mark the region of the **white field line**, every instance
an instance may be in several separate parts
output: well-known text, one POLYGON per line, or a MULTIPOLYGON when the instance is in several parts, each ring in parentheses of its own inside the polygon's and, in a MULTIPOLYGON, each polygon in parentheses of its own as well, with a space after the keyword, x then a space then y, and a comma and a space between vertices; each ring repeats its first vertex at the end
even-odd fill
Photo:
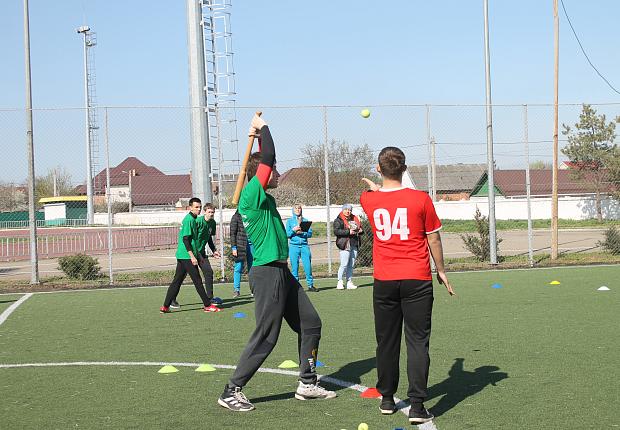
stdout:
POLYGON ((33 295, 33 293, 27 293, 14 303, 8 307, 5 311, 0 314, 0 325, 2 325, 11 314, 12 313, 25 301, 33 295))
MULTIPOLYGON (((171 365, 177 367, 199 367, 204 363, 170 362, 132 362, 112 361, 110 362, 61 362, 39 363, 0 364, 0 368, 18 368, 41 367, 87 366, 155 366, 162 367, 166 365, 171 365)), ((345 388, 351 389, 361 393, 368 389, 368 387, 334 378, 328 376, 318 375, 319 379, 326 382, 345 388)), ((297 371, 267 368, 259 368, 257 372, 293 376, 299 376, 297 371)), ((394 399, 401 412, 408 416, 409 408, 405 402, 395 397, 394 399)), ((422 425, 418 425, 418 430, 437 430, 434 423, 430 422, 422 425)), ((213 367, 223 369, 235 369, 237 366, 227 365, 212 364, 213 367)))

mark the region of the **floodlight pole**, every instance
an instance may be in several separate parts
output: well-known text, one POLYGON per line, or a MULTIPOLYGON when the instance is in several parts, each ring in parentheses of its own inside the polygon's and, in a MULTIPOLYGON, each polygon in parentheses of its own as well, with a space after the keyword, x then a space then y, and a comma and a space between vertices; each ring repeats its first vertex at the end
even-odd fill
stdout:
POLYGON ((488 23, 488 0, 483 0, 484 12, 484 32, 485 54, 485 71, 486 93, 486 113, 487 135, 487 166, 488 188, 488 199, 489 211, 488 215, 489 227, 490 263, 496 266, 497 262, 497 251, 496 228, 495 210, 494 175, 493 137, 492 122, 492 110, 491 91, 490 68, 489 34, 488 23))
POLYGON ((29 5, 28 0, 24 0, 23 4, 24 8, 24 38, 25 60, 26 101, 27 133, 27 151, 28 173, 28 195, 30 246, 31 274, 30 284, 39 284, 39 279, 37 245, 36 212, 35 201, 35 181, 34 158, 33 127, 32 98, 31 75, 30 48, 29 15, 29 5))
POLYGON ((87 205, 87 224, 90 225, 94 224, 94 207, 93 188, 92 165, 91 131, 90 116, 89 85, 88 62, 88 32, 90 31, 90 27, 86 26, 81 26, 76 31, 78 33, 83 35, 84 73, 84 85, 85 107, 85 128, 86 150, 86 183, 87 205))

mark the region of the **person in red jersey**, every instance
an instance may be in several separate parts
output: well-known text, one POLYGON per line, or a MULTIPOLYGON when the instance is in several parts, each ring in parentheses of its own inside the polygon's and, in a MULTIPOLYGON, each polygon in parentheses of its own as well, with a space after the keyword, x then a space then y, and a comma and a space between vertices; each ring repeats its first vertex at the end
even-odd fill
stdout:
POLYGON ((445 272, 440 234, 441 222, 437 216, 433 203, 427 193, 402 186, 402 176, 406 169, 404 153, 397 147, 386 147, 379 153, 377 169, 382 178, 382 186, 364 178, 370 189, 362 194, 360 201, 373 229, 373 261, 374 271, 373 304, 377 345, 376 353, 378 380, 376 387, 382 396, 380 410, 384 415, 396 412, 394 397, 399 382, 399 363, 401 339, 404 324, 405 338, 407 349, 408 396, 411 404, 408 421, 418 424, 433 420, 433 415, 422 405, 426 398, 430 359, 429 346, 433 300, 433 290, 430 260, 431 254, 437 270, 438 283, 445 285, 450 295, 455 295, 445 272))

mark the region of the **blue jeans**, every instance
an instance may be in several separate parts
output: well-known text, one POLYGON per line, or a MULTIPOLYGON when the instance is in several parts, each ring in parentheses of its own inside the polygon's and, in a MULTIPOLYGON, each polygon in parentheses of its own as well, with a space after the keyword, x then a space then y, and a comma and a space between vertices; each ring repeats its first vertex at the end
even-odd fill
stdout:
POLYGON ((289 244, 289 256, 291 267, 291 272, 294 277, 299 281, 299 259, 301 258, 304 270, 306 277, 308 288, 313 287, 314 279, 313 281, 311 262, 311 253, 309 245, 303 245, 289 244))
MULTIPOLYGON (((235 292, 240 292, 240 287, 241 279, 244 268, 245 262, 243 260, 235 262, 234 268, 233 283, 233 288, 235 292)), ((246 250, 247 272, 249 272, 252 266, 253 260, 253 246, 250 244, 248 244, 246 250)))
POLYGON ((349 250, 340 250, 340 266, 338 272, 338 280, 351 280, 353 272, 353 267, 354 267, 358 252, 358 248, 354 247, 349 250), (346 274, 346 279, 342 278, 346 274))

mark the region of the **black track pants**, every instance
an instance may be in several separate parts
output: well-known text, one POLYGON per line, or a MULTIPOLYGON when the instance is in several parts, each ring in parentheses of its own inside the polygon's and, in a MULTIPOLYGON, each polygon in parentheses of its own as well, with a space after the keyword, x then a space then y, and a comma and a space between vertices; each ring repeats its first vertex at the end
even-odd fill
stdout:
POLYGON ((314 383, 317 379, 315 368, 318 348, 321 332, 321 319, 300 283, 293 277, 287 265, 283 263, 271 263, 263 266, 253 266, 249 274, 250 286, 254 294, 256 327, 240 357, 236 370, 230 380, 230 385, 242 387, 246 385, 274 348, 278 340, 283 318, 287 323, 298 335, 298 343, 300 374, 300 380, 305 383, 314 383))
POLYGON ((407 350, 407 369, 409 386, 407 394, 412 402, 423 402, 427 396, 427 386, 430 361, 429 352, 429 342, 431 331, 431 321, 433 301, 432 281, 415 280, 383 281, 375 279, 373 290, 373 304, 375 319, 377 370, 378 377, 377 388, 382 395, 392 396, 397 390, 399 378, 399 363, 401 340, 404 321, 405 339, 407 350))

